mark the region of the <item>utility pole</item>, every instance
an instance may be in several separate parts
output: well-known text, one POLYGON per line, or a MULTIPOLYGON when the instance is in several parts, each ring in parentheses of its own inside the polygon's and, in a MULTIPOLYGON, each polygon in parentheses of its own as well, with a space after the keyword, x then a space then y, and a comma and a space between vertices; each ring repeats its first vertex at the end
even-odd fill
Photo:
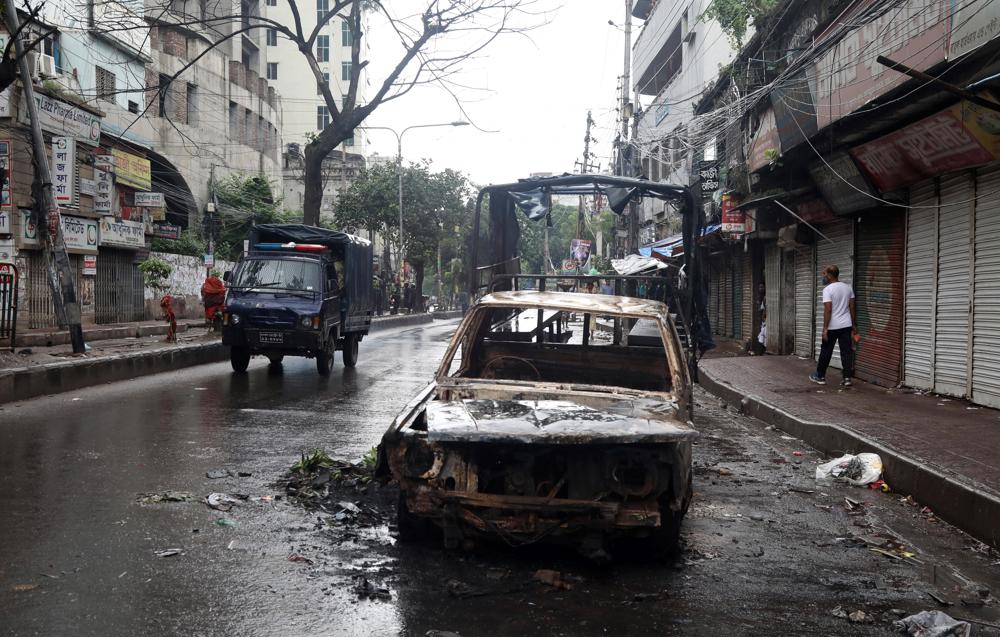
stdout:
MULTIPOLYGON (((627 150, 629 143, 629 121, 632 115, 629 106, 629 92, 631 81, 632 11, 633 7, 633 0, 625 0, 625 14, 624 31, 625 35, 624 58, 624 65, 621 89, 621 129, 619 135, 619 174, 623 176, 631 176, 631 166, 626 164, 627 150)), ((617 256, 622 259, 632 247, 631 242, 635 226, 635 211, 634 206, 629 206, 628 218, 621 219, 623 229, 626 229, 626 237, 624 241, 616 237, 617 251, 617 256)))
POLYGON ((36 174, 34 178, 40 181, 42 200, 34 202, 39 227, 45 226, 47 231, 43 232, 48 277, 53 296, 55 310, 59 321, 67 326, 74 354, 83 354, 86 349, 81 322, 81 313, 76 291, 75 280, 66 249, 62 228, 59 209, 54 199, 50 168, 46 154, 44 140, 38 117, 30 69, 20 33, 20 23, 15 3, 8 1, 5 5, 5 19, 9 33, 19 35, 13 40, 25 102, 32 129, 32 142, 36 174), (41 218, 40 212, 45 212, 45 219, 41 218))
MULTIPOLYGON (((588 109, 586 125, 586 134, 584 139, 585 145, 581 167, 581 174, 587 174, 590 169, 590 145, 592 140, 591 133, 592 126, 594 122, 591 111, 588 109)), ((584 222, 584 196, 580 194, 578 204, 578 213, 576 239, 581 239, 584 222)))

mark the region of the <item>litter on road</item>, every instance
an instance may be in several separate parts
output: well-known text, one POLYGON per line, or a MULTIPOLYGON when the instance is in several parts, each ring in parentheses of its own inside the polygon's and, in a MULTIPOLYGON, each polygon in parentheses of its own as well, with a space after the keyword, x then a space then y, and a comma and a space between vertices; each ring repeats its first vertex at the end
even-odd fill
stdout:
POLYGON ((136 500, 141 504, 153 504, 165 502, 189 502, 196 501, 198 498, 192 493, 184 491, 178 491, 168 490, 168 491, 149 493, 139 493, 136 500))
POLYGON ((182 554, 183 553, 182 549, 176 548, 171 548, 158 551, 154 554, 158 557, 170 557, 182 554))
POLYGON ((823 480, 833 478, 845 481, 855 486, 864 486, 879 480, 884 466, 879 455, 871 453, 862 453, 857 455, 846 454, 841 457, 818 466, 815 475, 816 480, 823 480))
POLYGON ((971 633, 971 624, 964 621, 957 620, 940 611, 926 611, 895 621, 893 626, 911 636, 918 637, 969 637, 971 633))
POLYGON ((205 500, 209 507, 213 509, 225 512, 229 511, 234 506, 248 499, 247 496, 224 494, 226 493, 211 493, 205 500))

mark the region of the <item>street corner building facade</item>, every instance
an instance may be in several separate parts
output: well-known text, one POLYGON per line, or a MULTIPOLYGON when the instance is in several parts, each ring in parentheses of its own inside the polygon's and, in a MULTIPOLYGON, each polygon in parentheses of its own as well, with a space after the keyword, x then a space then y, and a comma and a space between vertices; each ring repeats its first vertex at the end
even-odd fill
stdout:
MULTIPOLYGON (((266 65, 265 35, 256 32, 219 43, 228 35, 199 20, 261 11, 254 1, 235 7, 193 8, 169 4, 152 11, 141 2, 121 7, 90 1, 81 5, 63 2, 47 3, 36 19, 23 15, 26 31, 43 39, 29 59, 37 111, 84 324, 108 324, 155 318, 144 299, 144 284, 138 265, 149 256, 153 237, 176 239, 188 228, 201 230, 212 182, 235 173, 263 175, 276 184, 280 178, 280 105, 277 93, 264 76, 266 65)), ((36 177, 33 167, 31 131, 21 79, 0 93, 0 160, 5 178, 0 205, 0 262, 14 263, 18 271, 18 330, 58 327, 47 275, 47 262, 32 185, 36 177)), ((0 39, 5 46, 9 36, 4 31, 0 39)))
MULTIPOLYGON (((636 93, 657 87, 652 106, 640 115, 637 170, 653 178, 697 185, 705 206, 709 315, 715 334, 739 340, 747 349, 817 359, 823 322, 822 276, 827 265, 838 265, 841 279, 855 288, 858 312, 857 377, 886 387, 904 385, 1000 407, 1000 217, 1000 27, 1000 3, 933 0, 819 2, 780 2, 721 72, 706 76, 700 45, 711 47, 712 24, 689 36, 689 19, 670 3, 654 3, 636 47, 636 93), (697 97, 675 117, 682 92, 697 97), (687 73, 698 79, 680 92, 675 86, 687 73), (644 32, 662 22, 657 43, 644 32), (656 58, 661 49, 677 59, 656 58)), ((665 215, 654 210, 641 252, 668 261, 677 257, 679 244, 665 215)))

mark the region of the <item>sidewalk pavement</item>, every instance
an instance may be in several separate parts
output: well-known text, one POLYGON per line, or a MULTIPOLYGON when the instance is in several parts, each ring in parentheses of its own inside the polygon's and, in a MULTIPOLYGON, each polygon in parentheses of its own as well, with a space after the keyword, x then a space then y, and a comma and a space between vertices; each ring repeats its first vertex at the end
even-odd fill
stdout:
MULTIPOLYGON (((155 320, 127 323, 103 325, 87 325, 83 327, 85 341, 89 343, 113 339, 125 339, 133 337, 145 337, 159 335, 166 335, 168 326, 164 320, 155 320)), ((70 344, 69 331, 56 328, 40 328, 20 331, 16 334, 15 345, 17 349, 70 344)), ((177 319, 178 334, 190 328, 200 328, 205 326, 205 321, 202 317, 197 319, 177 319)))
POLYGON ((838 370, 831 370, 825 387, 810 383, 807 375, 815 369, 815 362, 784 356, 758 356, 703 359, 700 364, 700 384, 742 411, 796 436, 825 453, 834 454, 870 451, 881 454, 885 467, 884 478, 894 491, 909 494, 943 518, 993 546, 1000 546, 1000 412, 964 401, 903 389, 887 389, 856 380, 853 388, 840 388, 838 370))
MULTIPOLYGON (((165 343, 164 335, 158 334, 99 340, 87 340, 91 348, 85 355, 74 355, 67 339, 67 344, 17 347, 13 353, 7 348, 0 349, 0 404, 158 373, 196 365, 228 360, 228 349, 221 344, 220 334, 209 331, 200 320, 192 320, 185 330, 178 332, 178 343, 165 343)), ((447 320, 460 317, 461 312, 441 312, 433 317, 428 313, 374 317, 370 332, 399 327, 431 323, 434 318, 447 320)), ((145 333, 146 322, 116 326, 123 329, 125 334, 145 333)))

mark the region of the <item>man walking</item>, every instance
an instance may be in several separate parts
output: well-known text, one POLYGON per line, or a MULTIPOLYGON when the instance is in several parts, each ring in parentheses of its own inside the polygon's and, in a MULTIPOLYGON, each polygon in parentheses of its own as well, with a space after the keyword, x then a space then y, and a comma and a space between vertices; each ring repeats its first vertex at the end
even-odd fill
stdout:
POLYGON ((834 346, 839 344, 843 375, 842 385, 848 387, 852 385, 853 367, 853 338, 856 334, 856 312, 855 295, 851 286, 839 281, 839 268, 835 265, 829 265, 824 272, 823 307, 823 325, 821 350, 816 372, 809 377, 812 382, 822 385, 826 383, 825 374, 832 357, 834 346))

